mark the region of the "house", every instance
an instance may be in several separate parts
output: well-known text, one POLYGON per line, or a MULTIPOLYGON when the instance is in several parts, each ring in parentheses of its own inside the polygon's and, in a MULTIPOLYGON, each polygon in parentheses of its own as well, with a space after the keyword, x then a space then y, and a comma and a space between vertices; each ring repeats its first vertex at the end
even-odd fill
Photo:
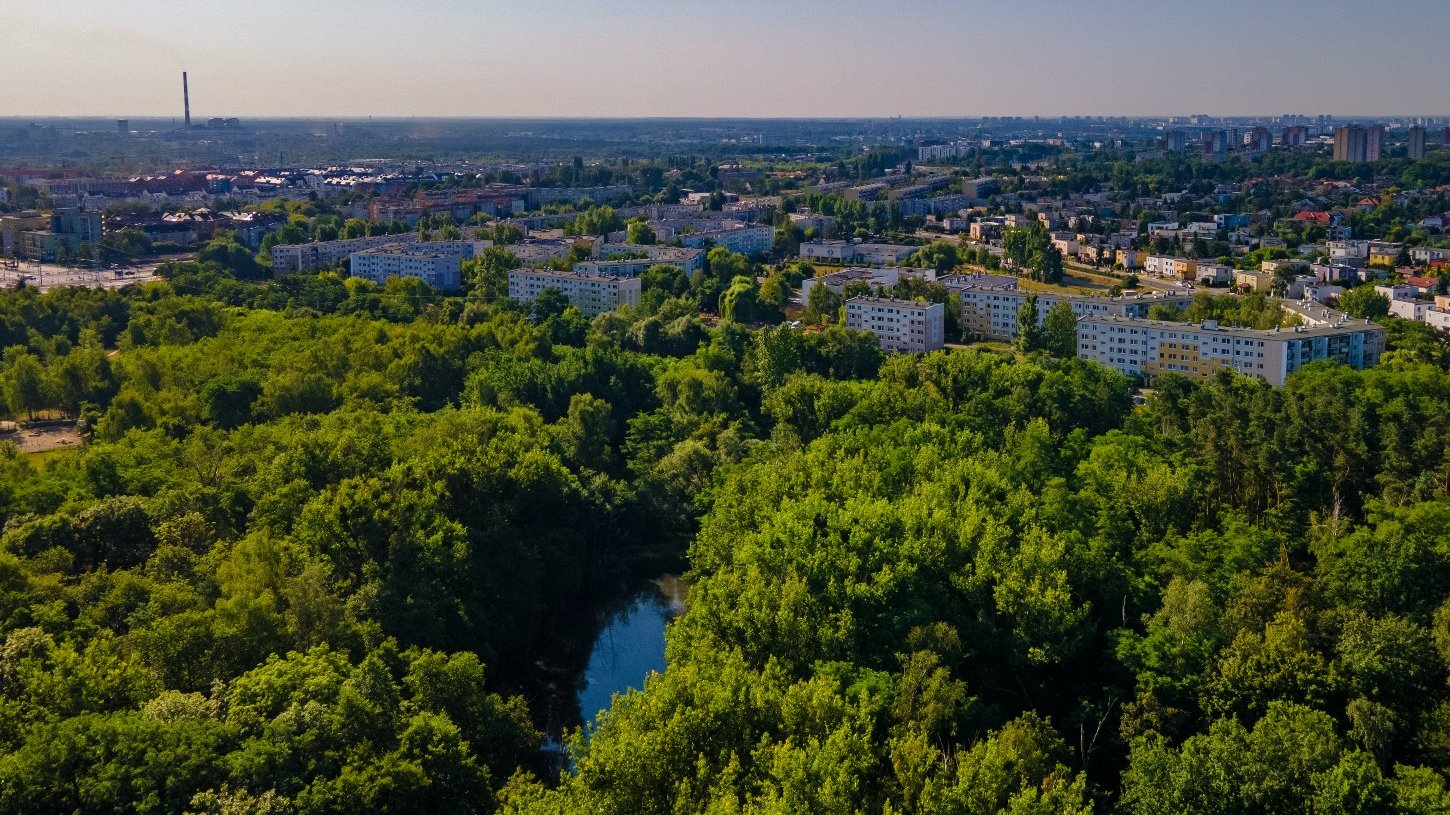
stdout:
POLYGON ((1233 285, 1238 288, 1245 289, 1256 292, 1267 292, 1271 290, 1274 279, 1274 273, 1262 270, 1258 271, 1246 270, 1236 270, 1233 274, 1233 285))
POLYGON ((1193 280, 1197 269, 1197 262, 1191 259, 1177 258, 1169 256, 1150 255, 1145 258, 1143 269, 1146 273, 1159 277, 1184 281, 1193 280))
POLYGON ((1304 300, 1322 303, 1328 303, 1337 299, 1344 291, 1343 287, 1331 284, 1316 282, 1303 286, 1302 296, 1304 300))
POLYGON ((1234 270, 1231 266, 1214 261, 1200 260, 1197 264, 1197 269, 1195 273, 1195 279, 1208 285, 1226 285, 1233 281, 1234 270))
POLYGON ((1409 254, 1412 262, 1419 265, 1428 265, 1432 262, 1450 260, 1450 248, 1434 247, 1416 247, 1409 250, 1409 254))
POLYGON ((1403 250, 1403 244, 1397 243, 1370 241, 1367 263, 1372 266, 1392 267, 1396 265, 1399 257, 1403 250))

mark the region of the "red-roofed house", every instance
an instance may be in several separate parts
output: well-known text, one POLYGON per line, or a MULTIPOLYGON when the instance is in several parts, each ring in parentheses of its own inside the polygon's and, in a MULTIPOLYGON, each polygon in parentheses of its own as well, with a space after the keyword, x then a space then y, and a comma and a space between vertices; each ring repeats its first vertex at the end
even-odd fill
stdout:
POLYGON ((1307 210, 1303 210, 1291 217, 1290 220, 1300 222, 1311 222, 1326 225, 1330 224, 1331 218, 1329 213, 1321 211, 1307 210))
POLYGON ((1433 294, 1437 286, 1438 282, 1437 278, 1417 276, 1405 276, 1405 283, 1415 288, 1420 295, 1429 295, 1433 294))

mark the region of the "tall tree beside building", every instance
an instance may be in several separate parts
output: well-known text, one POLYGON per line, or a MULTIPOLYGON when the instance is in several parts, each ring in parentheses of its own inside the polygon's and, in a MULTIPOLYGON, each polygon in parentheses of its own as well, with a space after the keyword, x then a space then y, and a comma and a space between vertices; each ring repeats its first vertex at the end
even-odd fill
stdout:
POLYGON ((1019 308, 1017 314, 1017 334, 1015 342, 1018 349, 1025 353, 1033 353, 1047 348, 1047 336, 1037 318, 1037 308, 1038 298, 1034 295, 1026 300, 1019 308))
POLYGON ((1077 344, 1077 318, 1070 304, 1064 301, 1057 304, 1048 311, 1044 321, 1046 350, 1053 356, 1060 358, 1070 358, 1076 356, 1077 344))

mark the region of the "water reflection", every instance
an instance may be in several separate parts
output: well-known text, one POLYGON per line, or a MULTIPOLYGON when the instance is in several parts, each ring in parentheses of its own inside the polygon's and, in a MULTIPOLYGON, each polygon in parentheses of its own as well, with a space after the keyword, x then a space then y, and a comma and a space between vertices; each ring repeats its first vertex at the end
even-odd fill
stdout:
POLYGON ((592 723, 599 712, 608 708, 614 694, 641 688, 650 673, 664 670, 665 630, 667 623, 684 611, 683 591, 678 575, 666 575, 652 582, 606 622, 593 644, 578 696, 579 712, 584 722, 592 723))

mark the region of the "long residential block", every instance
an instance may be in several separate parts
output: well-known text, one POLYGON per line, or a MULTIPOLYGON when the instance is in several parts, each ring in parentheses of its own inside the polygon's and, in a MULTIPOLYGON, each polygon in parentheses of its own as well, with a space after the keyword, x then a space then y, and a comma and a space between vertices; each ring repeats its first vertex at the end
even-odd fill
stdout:
POLYGON ((388 277, 412 277, 420 279, 435 289, 451 291, 461 288, 461 261, 475 257, 475 243, 471 241, 441 241, 418 243, 385 245, 365 250, 351 255, 349 261, 351 276, 366 279, 382 285, 388 277))
POLYGON ((331 267, 339 265, 355 253, 387 245, 417 243, 417 233, 403 233, 395 235, 378 236, 299 244, 274 246, 271 251, 272 267, 275 274, 284 274, 331 267))
POLYGON ((1223 368, 1262 378, 1276 387, 1283 385, 1288 375, 1312 362, 1330 359, 1360 370, 1377 364, 1385 347, 1385 330, 1371 322, 1346 319, 1330 324, 1263 330, 1222 327, 1212 320, 1196 325, 1113 316, 1087 316, 1078 321, 1078 358, 1099 362, 1126 374, 1151 378, 1162 373, 1173 373, 1204 380, 1223 368))
MULTIPOLYGON (((944 278, 941 282, 959 293, 962 305, 961 321, 964 336, 973 339, 1011 341, 1017 335, 1017 312, 1034 294, 1017 288, 1016 281, 995 276, 979 282, 971 278, 944 278)), ((1077 317, 1102 316, 1146 317, 1151 306, 1158 304, 1174 304, 1185 308, 1193 301, 1190 294, 1153 294, 1108 296, 1076 295, 1053 292, 1038 292, 1036 307, 1038 322, 1043 323, 1048 312, 1059 303, 1068 302, 1077 317)))
POLYGON ((548 289, 558 290, 585 316, 592 316, 624 306, 638 304, 643 282, 638 278, 625 278, 538 269, 519 269, 509 272, 509 298, 517 302, 526 302, 532 300, 548 289))

